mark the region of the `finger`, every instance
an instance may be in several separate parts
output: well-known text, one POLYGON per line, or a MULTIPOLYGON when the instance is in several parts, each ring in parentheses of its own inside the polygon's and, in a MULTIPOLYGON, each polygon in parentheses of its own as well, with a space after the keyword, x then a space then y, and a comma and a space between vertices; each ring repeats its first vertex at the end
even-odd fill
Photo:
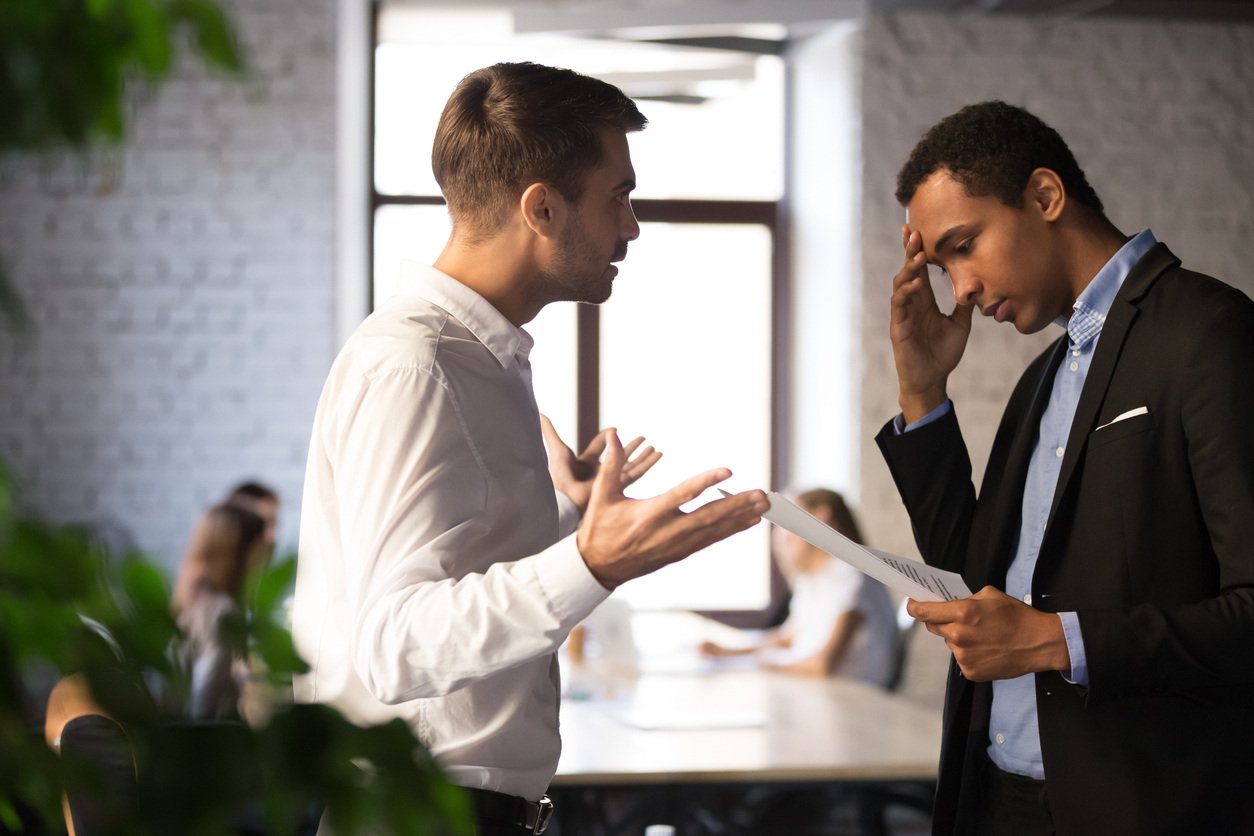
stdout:
POLYGON ((637 459, 628 463, 624 470, 624 485, 636 481, 651 469, 659 461, 663 454, 650 448, 646 448, 637 459))
POLYGON ((743 492, 710 502, 681 517, 683 525, 697 529, 708 528, 715 528, 730 521, 732 526, 741 526, 737 530, 751 526, 769 509, 769 503, 762 491, 755 490, 743 492))
POLYGON ((620 441, 614 429, 608 429, 598 435, 603 437, 601 445, 605 452, 604 460, 595 477, 591 492, 592 497, 601 501, 611 501, 622 496, 622 471, 625 459, 620 441))
POLYGON ((904 250, 907 247, 912 233, 908 225, 903 224, 901 228, 902 236, 902 244, 904 250))
POLYGON ((652 502, 658 504, 676 508, 694 499, 706 490, 727 479, 732 475, 730 470, 726 468, 717 468, 687 479, 659 496, 653 498, 652 502))
POLYGON ((562 440, 557 432, 550 419, 541 412, 540 417, 542 434, 545 445, 552 457, 555 452, 562 450, 570 450, 562 440))
POLYGON ((907 259, 923 251, 922 234, 911 230, 907 236, 905 244, 905 250, 907 259))
POLYGON ((944 602, 922 602, 912 600, 907 607, 907 612, 919 621, 928 624, 943 624, 950 623, 955 620, 955 609, 951 604, 944 602))
POLYGON ((967 304, 958 304, 951 315, 952 320, 968 331, 970 330, 975 306, 972 302, 967 304))
POLYGON ((612 428, 607 428, 595 436, 584 449, 579 458, 584 461, 590 461, 594 462, 598 460, 606 448, 608 433, 613 433, 616 431, 612 428))
POLYGON ((732 535, 751 527, 761 521, 761 512, 756 504, 751 502, 740 502, 737 496, 709 503, 694 513, 675 517, 661 528, 660 534, 675 547, 674 560, 705 548, 732 535))
POLYGON ((636 451, 644 441, 644 436, 638 436, 627 443, 624 447, 624 453, 626 458, 630 461, 636 451))
POLYGON ((903 265, 894 278, 894 290, 916 279, 926 279, 928 275, 926 257, 921 251, 917 251, 907 257, 903 265))

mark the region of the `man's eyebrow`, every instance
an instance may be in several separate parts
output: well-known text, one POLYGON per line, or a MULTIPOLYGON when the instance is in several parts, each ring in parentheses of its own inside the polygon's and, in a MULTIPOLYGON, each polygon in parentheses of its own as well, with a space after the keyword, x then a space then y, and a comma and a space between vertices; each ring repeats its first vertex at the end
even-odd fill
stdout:
POLYGON ((634 178, 625 178, 611 190, 616 193, 623 190, 632 191, 636 188, 636 182, 634 178))
POLYGON ((933 248, 933 252, 938 255, 943 252, 953 238, 959 231, 963 230, 964 225, 960 224, 950 228, 943 233, 937 240, 933 248))

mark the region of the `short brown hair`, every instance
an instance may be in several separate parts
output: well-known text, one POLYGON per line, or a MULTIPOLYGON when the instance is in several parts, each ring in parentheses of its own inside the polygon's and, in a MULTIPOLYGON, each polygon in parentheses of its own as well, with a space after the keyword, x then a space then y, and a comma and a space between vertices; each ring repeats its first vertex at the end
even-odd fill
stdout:
POLYGON ((454 224, 468 229, 472 234, 485 235, 497 231, 507 218, 511 205, 528 185, 539 181, 553 187, 566 199, 576 203, 581 197, 583 176, 603 158, 599 133, 605 128, 620 128, 624 133, 641 130, 647 122, 632 100, 611 84, 568 70, 527 63, 500 63, 468 74, 459 84, 443 110, 434 140, 432 170, 447 202, 454 224))

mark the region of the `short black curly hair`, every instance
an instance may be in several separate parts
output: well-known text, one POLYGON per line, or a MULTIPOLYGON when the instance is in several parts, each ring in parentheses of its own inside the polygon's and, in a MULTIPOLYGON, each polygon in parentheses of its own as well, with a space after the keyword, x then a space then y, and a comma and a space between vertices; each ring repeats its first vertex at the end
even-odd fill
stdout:
POLYGON ((1058 132, 1025 109, 999 101, 989 101, 967 106, 936 124, 923 136, 898 174, 896 198, 903 207, 908 204, 921 184, 936 171, 946 168, 972 197, 994 195, 1006 205, 1017 208, 1023 206, 1023 193, 1032 171, 1038 168, 1048 168, 1060 176, 1069 198, 1101 214, 1104 206, 1058 132))

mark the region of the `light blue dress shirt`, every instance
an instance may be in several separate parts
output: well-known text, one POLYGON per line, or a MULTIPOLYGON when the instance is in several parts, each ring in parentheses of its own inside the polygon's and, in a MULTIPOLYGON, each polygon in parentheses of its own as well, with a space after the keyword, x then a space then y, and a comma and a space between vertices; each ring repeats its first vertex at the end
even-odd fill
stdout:
MULTIPOLYGON (((1043 414, 1025 482, 1019 537, 1007 574, 1005 593, 1031 604, 1031 584, 1075 411, 1101 331, 1112 303, 1130 270, 1158 242, 1150 230, 1144 230, 1125 244, 1098 273, 1079 296, 1069 319, 1060 317, 1057 323, 1068 331, 1068 352, 1055 374, 1047 408, 1043 414)), ((989 757, 1002 770, 1040 779, 1045 777, 1039 737, 1034 674, 1028 674, 1015 679, 994 681, 990 725, 989 757)), ((1088 683, 1087 664, 1077 616, 1074 612, 1060 613, 1072 665, 1069 680, 1082 686, 1088 683)), ((953 408, 948 400, 926 416, 904 427, 898 415, 897 430, 907 432, 937 419, 953 408)))

